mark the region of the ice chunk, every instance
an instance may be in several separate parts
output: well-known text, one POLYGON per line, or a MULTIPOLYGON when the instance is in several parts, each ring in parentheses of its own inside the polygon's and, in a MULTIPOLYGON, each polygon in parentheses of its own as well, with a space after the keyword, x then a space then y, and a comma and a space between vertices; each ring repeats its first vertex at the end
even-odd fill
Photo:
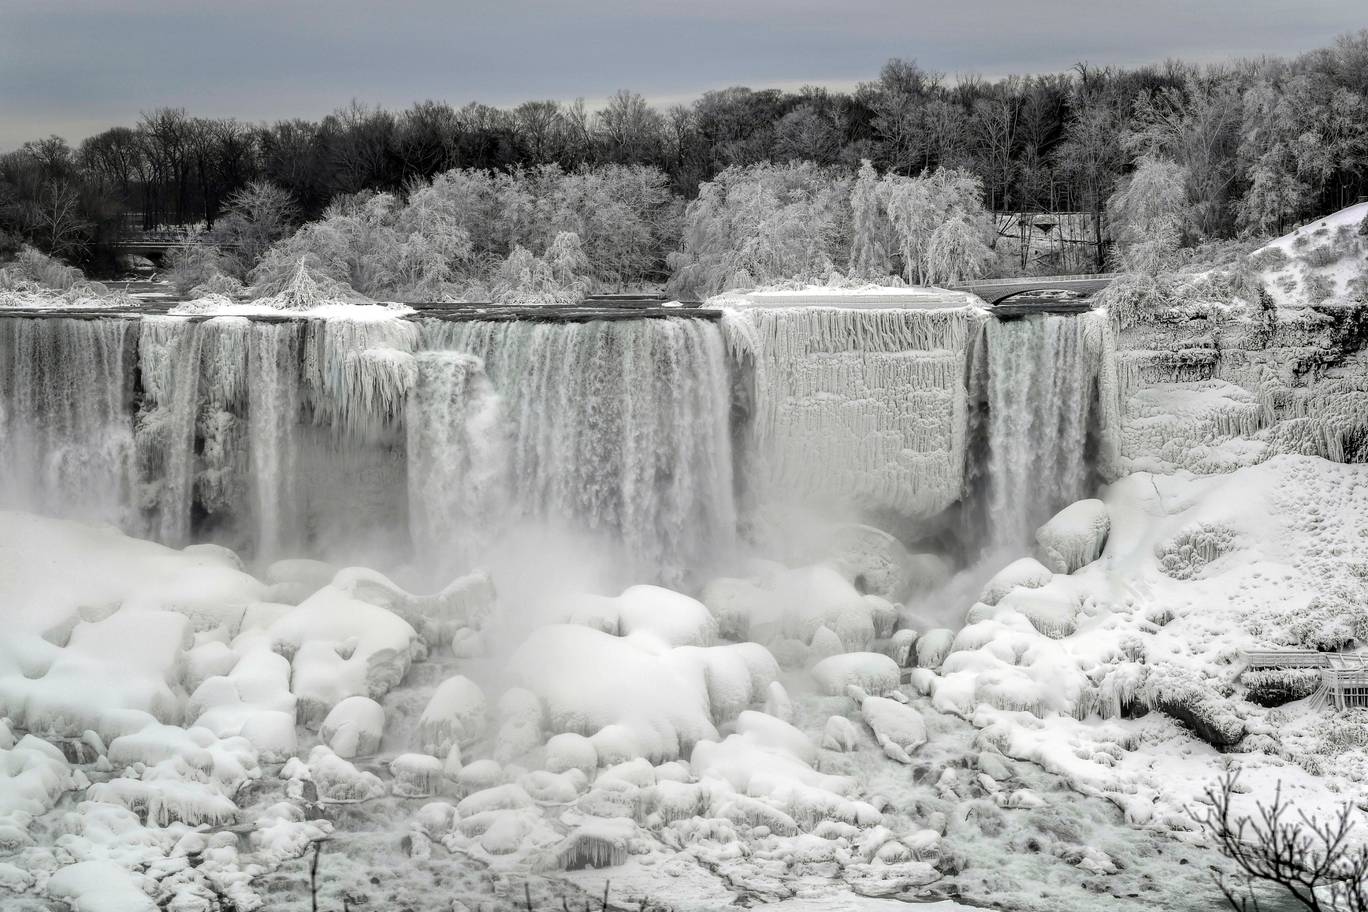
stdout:
POLYGON ((880 694, 897 688, 900 680, 900 670, 896 662, 886 655, 870 652, 859 652, 830 656, 817 663, 812 670, 812 674, 824 694, 839 695, 845 693, 847 686, 855 685, 866 691, 880 694))
POLYGON ((357 756, 374 754, 379 748, 384 730, 385 716, 383 707, 375 701, 363 696, 353 696, 343 700, 334 707, 325 718, 320 729, 320 737, 337 755, 345 759, 351 759, 357 756))
POLYGON ((572 732, 566 732, 554 736, 546 743, 545 769, 556 774, 571 769, 578 769, 588 776, 592 776, 598 768, 599 761, 596 749, 588 737, 572 732))
POLYGON ((1036 588, 1048 584, 1053 578, 1053 572, 1033 558, 1027 557, 1014 561, 995 574, 987 583, 978 601, 993 607, 1008 593, 1019 588, 1036 588))
POLYGON ((440 790, 443 779, 444 762, 436 757, 424 754, 409 753, 400 755, 390 762, 389 769, 394 778, 393 791, 396 796, 411 798, 432 796, 440 790))
POLYGON ((1056 573, 1072 573, 1101 556, 1111 527, 1110 515, 1105 504, 1098 499, 1086 499, 1074 503, 1060 511, 1036 531, 1036 540, 1041 563, 1056 573))
POLYGON ((447 679, 435 690, 419 720, 419 737, 423 750, 429 754, 445 756, 453 743, 467 748, 483 735, 487 724, 487 704, 482 690, 471 679, 458 675, 447 679))

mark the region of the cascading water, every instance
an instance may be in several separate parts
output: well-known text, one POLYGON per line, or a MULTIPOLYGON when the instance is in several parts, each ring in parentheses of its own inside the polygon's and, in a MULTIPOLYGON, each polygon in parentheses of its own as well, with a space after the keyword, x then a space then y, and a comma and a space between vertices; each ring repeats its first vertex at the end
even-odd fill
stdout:
POLYGON ((465 352, 478 357, 500 398, 508 447, 512 513, 521 519, 546 521, 608 535, 623 544, 631 570, 677 581, 686 568, 699 568, 729 549, 735 529, 727 370, 721 338, 716 325, 692 319, 658 319, 568 324, 516 322, 425 323, 424 347, 465 352))
POLYGON ((243 317, 135 319, 0 318, 0 439, 6 466, 1 503, 61 516, 96 516, 171 545, 213 540, 268 558, 311 553, 349 561, 382 555, 398 564, 410 559, 413 545, 432 569, 455 574, 515 522, 542 522, 603 537, 622 552, 622 577, 669 581, 727 551, 735 531, 727 367, 720 332, 711 321, 681 318, 560 324, 533 322, 420 323, 399 319, 249 321, 243 317))
POLYGON ((48 317, 0 319, 0 443, 5 461, 3 503, 65 516, 97 516, 172 545, 212 539, 267 559, 308 553, 349 561, 380 555, 397 565, 416 558, 432 575, 457 574, 482 559, 514 527, 540 525, 586 534, 611 546, 622 579, 678 582, 733 550, 737 523, 733 474, 729 345, 754 399, 744 440, 750 494, 816 498, 932 524, 968 496, 976 542, 990 548, 1028 545, 1034 528, 1061 506, 1088 494, 1106 457, 1109 387, 1116 386, 1106 315, 1041 316, 999 321, 970 306, 933 309, 775 308, 729 314, 725 325, 682 317, 584 322, 403 320, 390 316, 353 320, 148 317, 89 320, 48 317))
POLYGON ((982 342, 987 347, 976 368, 984 373, 970 382, 982 388, 987 404, 987 455, 985 479, 987 490, 986 547, 1019 549, 1032 541, 1034 530, 1062 506, 1091 495, 1097 474, 1096 435, 1106 416, 1106 407, 1099 407, 1099 380, 1103 371, 1107 326, 1105 313, 1078 316, 1036 315, 1018 319, 989 320, 982 342))
POLYGON ((252 325, 249 354, 249 375, 253 378, 248 388, 249 441, 255 523, 255 546, 259 553, 271 555, 286 553, 286 547, 297 547, 301 536, 299 520, 302 512, 298 481, 299 465, 300 372, 301 326, 296 322, 256 323, 252 325))
POLYGON ((417 357, 417 383, 408 400, 407 433, 410 532, 419 561, 447 576, 474 565, 484 546, 498 537, 508 499, 509 450, 500 397, 496 394, 480 360, 472 355, 448 352, 424 352, 417 357))
POLYGON ((132 392, 133 349, 138 339, 139 322, 125 319, 56 321, 40 318, 0 319, 0 485, 0 503, 84 518, 126 523, 134 485, 132 428, 128 413, 132 392))

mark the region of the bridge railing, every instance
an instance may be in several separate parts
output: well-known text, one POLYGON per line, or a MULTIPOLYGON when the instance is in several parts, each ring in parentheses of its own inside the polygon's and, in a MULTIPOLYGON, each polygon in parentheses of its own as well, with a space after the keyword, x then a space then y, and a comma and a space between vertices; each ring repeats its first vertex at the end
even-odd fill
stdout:
POLYGON ((1049 287, 1051 283, 1060 282, 1099 280, 1111 280, 1119 277, 1120 273, 1109 272, 1103 273, 1030 276, 979 280, 962 283, 951 287, 958 289, 1005 287, 1017 285, 1036 284, 1043 288, 1049 287))

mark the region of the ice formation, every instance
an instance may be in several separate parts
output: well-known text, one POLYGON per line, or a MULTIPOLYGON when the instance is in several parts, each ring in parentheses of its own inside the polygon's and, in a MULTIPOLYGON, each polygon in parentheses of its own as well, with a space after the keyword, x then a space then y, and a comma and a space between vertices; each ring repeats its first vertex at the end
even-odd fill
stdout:
POLYGON ((505 894, 512 877, 597 887, 608 877, 643 896, 842 907, 855 893, 917 901, 954 894, 1016 908, 1095 909, 1099 894, 1135 909, 1211 890, 1184 811, 1226 765, 1239 766, 1261 791, 1280 778, 1307 809, 1327 808, 1368 775, 1358 723, 1314 702, 1319 679, 1292 669, 1243 669, 1245 649, 1356 650, 1368 637, 1359 564, 1368 482, 1357 462, 1365 424, 1357 318, 1348 304, 1300 308, 1278 296, 1274 316, 1181 306, 1119 329, 1105 313, 999 320, 960 295, 915 292, 862 302, 809 291, 736 300, 720 325, 698 317, 557 324, 514 320, 440 321, 378 308, 359 316, 0 318, 0 504, 117 526, 0 511, 0 900, 134 909, 264 908, 297 857, 326 836, 349 841, 335 856, 343 879, 368 863, 413 872, 432 862, 505 894), (513 592, 559 569, 516 537, 530 523, 583 534, 617 572, 534 603, 513 592), (822 523, 789 522, 797 505, 828 509, 822 523))
POLYGON ((752 410, 746 479, 758 501, 801 493, 822 503, 852 504, 867 509, 889 508, 918 518, 932 517, 960 498, 964 480, 967 420, 967 368, 970 346, 983 319, 982 311, 972 306, 846 309, 840 307, 796 304, 788 307, 782 295, 771 307, 746 306, 728 314, 723 325, 735 357, 745 364, 751 379, 752 410))

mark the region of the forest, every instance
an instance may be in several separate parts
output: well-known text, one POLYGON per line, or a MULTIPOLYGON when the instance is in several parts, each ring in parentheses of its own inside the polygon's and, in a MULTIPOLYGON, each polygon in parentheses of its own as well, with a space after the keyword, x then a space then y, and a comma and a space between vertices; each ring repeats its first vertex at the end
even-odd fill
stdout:
POLYGON ((171 264, 178 286, 223 291, 277 284, 299 260, 363 294, 451 295, 499 300, 500 288, 538 286, 551 296, 667 284, 676 293, 705 293, 746 282, 850 276, 939 283, 973 275, 1117 269, 1135 222, 1118 221, 1119 206, 1139 215, 1159 204, 1168 248, 1268 234, 1356 202, 1368 191, 1368 30, 1291 59, 1259 58, 1203 67, 1178 61, 1128 69, 1079 64, 1067 73, 987 79, 939 74, 897 58, 849 94, 811 86, 795 92, 737 87, 703 93, 694 103, 658 110, 639 94, 621 90, 596 111, 579 102, 529 101, 510 109, 427 100, 399 112, 352 103, 320 119, 253 124, 161 108, 72 145, 59 136, 36 139, 0 157, 0 260, 41 252, 100 275, 112 273, 114 242, 129 231, 187 227, 194 243, 171 264), (997 240, 1044 212, 1073 229, 1074 256, 1029 257, 1019 243, 1006 252, 997 240))

